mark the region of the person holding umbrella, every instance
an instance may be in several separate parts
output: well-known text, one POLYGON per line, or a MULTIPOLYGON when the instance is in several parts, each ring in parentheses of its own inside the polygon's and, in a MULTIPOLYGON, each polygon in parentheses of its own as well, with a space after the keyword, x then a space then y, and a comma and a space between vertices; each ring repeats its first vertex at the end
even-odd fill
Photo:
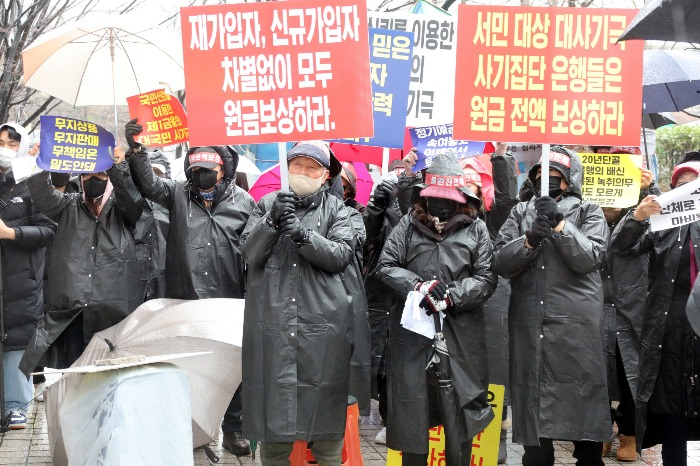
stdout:
POLYGON ((242 254, 249 267, 243 338, 243 410, 244 432, 251 440, 261 441, 261 460, 263 465, 288 465, 295 440, 312 441, 311 451, 321 466, 340 465, 347 411, 350 365, 353 343, 353 299, 343 281, 350 279, 344 273, 354 259, 356 230, 351 223, 349 209, 330 191, 340 174, 341 165, 323 141, 301 141, 287 152, 290 191, 271 192, 260 199, 242 236, 242 254))
MULTIPOLYGON (((186 182, 175 181, 157 176, 152 167, 152 159, 145 147, 134 139, 143 129, 135 119, 125 125, 125 136, 130 148, 127 157, 136 185, 144 197, 168 210, 170 225, 168 232, 165 268, 165 298, 194 300, 212 298, 245 298, 246 273, 240 249, 242 233, 255 204, 251 196, 233 182, 238 164, 238 155, 232 148, 223 146, 191 147, 186 154, 184 163, 186 182)), ((241 406, 242 401, 240 387, 234 394, 223 420, 223 447, 234 455, 249 455, 252 451, 242 433, 241 406)))
POLYGON ((603 289, 599 271, 605 256, 608 228, 600 206, 581 200, 582 165, 577 154, 560 146, 553 146, 549 155, 549 186, 540 186, 541 162, 532 167, 528 175, 538 196, 514 207, 496 239, 493 270, 511 281, 511 296, 509 310, 510 386, 514 441, 524 445, 523 466, 550 466, 554 464, 554 440, 573 441, 578 466, 602 466, 603 442, 612 438, 605 367, 606 361, 603 339, 603 289))
POLYGON ((471 453, 471 439, 485 427, 494 416, 487 401, 488 373, 483 304, 493 294, 496 284, 496 276, 491 270, 492 246, 486 225, 479 217, 480 200, 466 185, 466 178, 454 154, 439 155, 427 170, 425 181, 410 213, 404 216, 388 237, 378 263, 376 275, 397 297, 397 305, 391 311, 391 317, 387 367, 387 379, 389 404, 387 422, 387 447, 402 451, 403 465, 425 465, 427 460, 429 427, 443 423, 446 431, 447 464, 469 464, 471 453), (433 340, 403 328, 400 322, 403 306, 410 291, 419 291, 423 296, 420 306, 431 315, 440 311, 445 313, 442 331, 449 356, 439 355, 450 373, 454 400, 448 400, 438 388, 438 374, 425 370, 434 355, 433 340), (448 411, 456 414, 448 418, 448 411))

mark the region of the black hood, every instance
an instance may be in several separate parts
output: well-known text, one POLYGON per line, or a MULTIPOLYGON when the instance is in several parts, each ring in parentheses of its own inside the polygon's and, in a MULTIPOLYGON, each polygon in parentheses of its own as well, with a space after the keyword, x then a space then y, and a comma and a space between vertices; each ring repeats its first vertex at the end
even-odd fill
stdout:
MULTIPOLYGON (((230 146, 203 146, 206 147, 211 147, 216 152, 217 152, 224 162, 224 178, 229 185, 234 179, 238 163, 239 157, 236 151, 230 146)), ((190 147, 186 154, 184 162, 184 169, 185 175, 188 181, 191 181, 191 173, 189 170, 189 155, 201 147, 190 147)))

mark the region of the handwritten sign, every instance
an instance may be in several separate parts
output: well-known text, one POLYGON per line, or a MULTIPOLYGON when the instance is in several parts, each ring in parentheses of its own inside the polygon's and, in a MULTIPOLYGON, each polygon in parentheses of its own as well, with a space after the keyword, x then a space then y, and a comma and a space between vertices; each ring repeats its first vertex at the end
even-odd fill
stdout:
POLYGON ((115 146, 114 136, 106 129, 93 123, 69 118, 53 116, 41 116, 40 147, 40 152, 36 162, 39 167, 48 171, 70 173, 92 173, 104 171, 113 165, 113 150, 115 146))
POLYGON ((480 155, 484 152, 485 143, 471 141, 455 140, 452 138, 453 132, 453 124, 447 124, 445 125, 417 128, 410 128, 409 133, 411 137, 413 146, 417 149, 418 160, 413 169, 415 171, 429 167, 438 155, 453 152, 457 159, 480 155))
POLYGON ((151 147, 162 147, 186 142, 189 138, 187 118, 183 108, 178 99, 171 95, 166 93, 164 89, 160 89, 127 98, 130 115, 132 119, 136 118, 143 127, 143 131, 138 137, 138 142, 151 147))
POLYGON ((538 143, 601 145, 638 145, 642 111, 642 41, 615 42, 638 11, 632 9, 501 7, 459 5, 459 23, 457 54, 456 82, 460 83, 455 92, 455 137, 459 139, 515 141, 538 143))

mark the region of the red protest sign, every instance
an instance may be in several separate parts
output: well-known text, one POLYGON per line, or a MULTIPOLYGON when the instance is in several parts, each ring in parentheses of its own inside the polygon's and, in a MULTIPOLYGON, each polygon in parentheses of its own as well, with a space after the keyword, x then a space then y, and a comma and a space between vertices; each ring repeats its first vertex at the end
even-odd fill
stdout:
POLYGON ((164 88, 133 96, 127 98, 129 113, 132 119, 137 118, 139 123, 143 126, 143 131, 139 136, 139 142, 150 147, 161 147, 187 142, 189 137, 187 116, 179 100, 169 94, 165 93, 164 88))
POLYGON ((454 138, 465 140, 489 140, 592 145, 638 145, 642 111, 642 71, 643 41, 615 42, 637 12, 630 9, 506 7, 494 7, 459 5, 454 126, 454 138))
POLYGON ((193 145, 278 142, 309 139, 330 139, 373 136, 372 96, 369 75, 369 46, 366 4, 364 0, 299 0, 292 2, 272 2, 186 7, 180 10, 181 17, 188 112, 190 117, 190 140, 193 145))

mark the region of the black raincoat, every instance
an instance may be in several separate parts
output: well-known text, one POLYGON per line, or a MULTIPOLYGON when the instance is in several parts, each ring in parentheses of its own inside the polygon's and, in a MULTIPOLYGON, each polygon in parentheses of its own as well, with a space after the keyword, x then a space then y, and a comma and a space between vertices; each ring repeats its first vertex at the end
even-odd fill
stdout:
POLYGON ((15 240, 1 240, 2 259, 3 303, 4 333, 6 337, 3 343, 3 351, 15 351, 24 350, 33 335, 35 327, 44 314, 43 279, 45 248, 53 239, 56 229, 56 224, 34 208, 30 194, 25 182, 15 183, 12 174, 0 174, 0 207, 0 217, 7 227, 15 229, 15 240))
POLYGON ((646 300, 641 335, 641 348, 639 360, 637 390, 635 399, 636 411, 635 423, 638 450, 661 442, 661 433, 655 424, 646 422, 653 413, 684 417, 689 421, 689 440, 700 439, 700 384, 697 377, 700 364, 700 350, 698 337, 693 333, 688 322, 685 309, 690 292, 690 248, 693 247, 696 266, 700 266, 700 254, 697 247, 700 243, 700 224, 696 223, 652 233, 648 228, 648 222, 637 222, 630 211, 623 221, 611 243, 611 252, 625 256, 635 256, 649 254, 649 290, 646 300))
POLYGON ((404 217, 388 237, 377 266, 377 276, 397 297, 391 313, 387 375, 388 392, 387 447, 407 453, 428 454, 428 427, 440 424, 439 409, 430 389, 426 368, 433 354, 433 340, 403 328, 400 323, 406 297, 418 282, 426 280, 440 280, 449 286, 454 307, 446 316, 442 329, 448 346, 454 391, 461 409, 460 414, 470 438, 482 430, 494 416, 487 400, 488 370, 485 337, 483 304, 493 292, 496 285, 496 278, 491 269, 492 246, 485 223, 479 219, 469 222, 453 216, 454 227, 446 226, 441 240, 409 214, 404 217))
MULTIPOLYGON (((242 254, 249 267, 243 340, 243 425, 245 438, 266 442, 285 442, 342 439, 344 434, 349 383, 350 363, 353 344, 353 299, 343 281, 349 279, 346 271, 353 261, 356 238, 349 211, 337 197, 329 192, 327 184, 318 191, 297 201, 296 214, 305 228, 313 230, 307 243, 298 246, 287 236, 281 236, 266 220, 277 193, 266 194, 258 203, 242 236, 242 254)), ((331 175, 336 176, 340 172, 332 167, 331 175)))
POLYGON ((42 365, 57 368, 67 367, 75 361, 68 360, 59 345, 52 345, 71 322, 79 316, 82 320, 83 345, 86 345, 94 334, 120 322, 143 302, 133 236, 133 231, 143 209, 143 200, 132 180, 127 163, 123 162, 107 170, 113 189, 97 217, 89 210, 81 193, 64 194, 54 190, 48 172, 35 175, 27 180, 35 207, 57 223, 58 227, 51 251, 48 292, 46 298, 46 314, 40 322, 19 367, 28 375, 46 352, 42 365))
MULTIPOLYGON (((167 240, 167 253, 165 263, 166 297, 176 299, 245 298, 245 266, 240 253, 241 235, 255 204, 251 196, 233 182, 239 157, 233 152, 216 147, 223 160, 227 187, 221 198, 214 202, 210 211, 206 208, 202 200, 189 183, 160 178, 154 174, 148 157, 143 153, 131 155, 128 160, 135 180, 144 197, 168 209, 170 222, 167 240)), ((187 158, 184 166, 188 169, 187 158)))
POLYGON ((519 203, 511 212, 496 241, 493 268, 496 273, 511 280, 511 293, 509 315, 510 363, 510 391, 513 414, 513 440, 524 445, 539 446, 539 437, 574 441, 587 440, 600 442, 609 440, 612 434, 606 378, 603 336, 603 292, 599 269, 604 259, 608 233, 608 228, 601 209, 597 205, 580 200, 582 168, 578 157, 571 157, 571 175, 567 191, 557 205, 567 223, 561 233, 545 238, 538 249, 527 249, 524 244, 526 231, 530 229, 535 217, 534 200, 519 203))

